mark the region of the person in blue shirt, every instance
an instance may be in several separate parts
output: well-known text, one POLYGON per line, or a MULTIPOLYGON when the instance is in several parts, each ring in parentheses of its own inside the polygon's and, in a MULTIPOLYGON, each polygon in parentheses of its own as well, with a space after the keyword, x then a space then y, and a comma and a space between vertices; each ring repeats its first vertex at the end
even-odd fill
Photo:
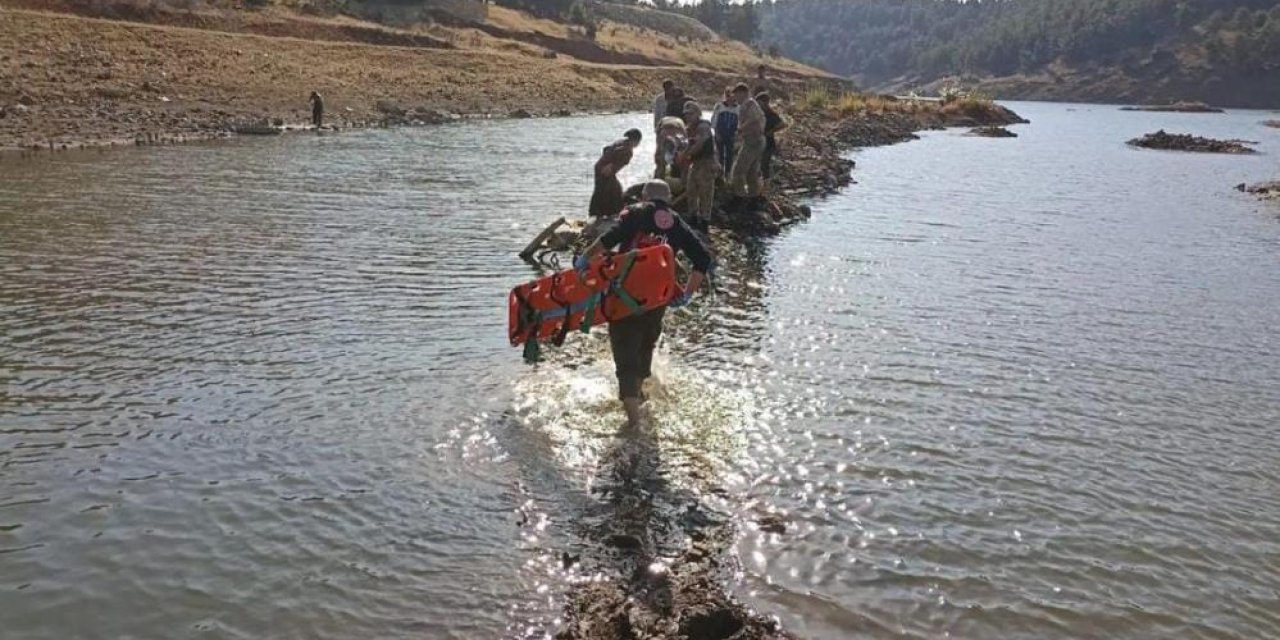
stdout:
POLYGON ((717 154, 724 176, 728 178, 733 164, 735 136, 738 123, 738 106, 732 88, 726 88, 723 100, 715 105, 711 119, 717 143, 717 154))
POLYGON ((766 185, 773 177, 773 159, 777 156, 778 149, 777 134, 788 128, 789 124, 772 108, 770 96, 767 92, 762 92, 755 98, 765 115, 765 149, 761 159, 761 172, 766 185))

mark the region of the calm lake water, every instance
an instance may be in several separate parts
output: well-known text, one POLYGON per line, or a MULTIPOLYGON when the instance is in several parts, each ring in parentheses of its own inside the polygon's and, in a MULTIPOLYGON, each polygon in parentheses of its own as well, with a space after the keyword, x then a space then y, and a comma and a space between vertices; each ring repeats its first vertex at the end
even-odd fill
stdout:
MULTIPOLYGON (((514 255, 553 216, 585 212, 597 150, 646 115, 445 126, 0 160, 0 629, 4 638, 537 638, 554 629, 567 583, 611 570, 591 534, 619 515, 597 491, 603 468, 614 468, 620 422, 605 339, 581 336, 536 369, 505 343, 505 291, 534 272, 514 255), (566 572, 559 558, 567 551, 584 559, 566 572)), ((1097 105, 1011 104, 1032 121, 1011 141, 932 131, 918 142, 857 152, 856 186, 815 204, 814 219, 775 239, 727 251, 718 293, 671 317, 653 409, 660 475, 677 488, 639 525, 673 555, 686 540, 671 506, 685 501, 736 530, 737 593, 805 638, 1267 638, 1280 636, 1280 210, 1231 189, 1236 184, 1280 177, 1280 132, 1262 127, 1262 111, 1207 115, 1127 113, 1097 105), (1122 141, 1156 129, 1261 141, 1255 158, 1137 151, 1122 141)), ((644 150, 623 178, 633 182, 649 170, 644 150)))

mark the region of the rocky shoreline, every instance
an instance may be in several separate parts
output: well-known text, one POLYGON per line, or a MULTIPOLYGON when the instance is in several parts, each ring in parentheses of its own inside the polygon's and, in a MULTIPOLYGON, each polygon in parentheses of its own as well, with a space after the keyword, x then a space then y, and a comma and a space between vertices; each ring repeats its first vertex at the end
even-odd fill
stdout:
POLYGON ((1250 185, 1243 183, 1236 186, 1237 190, 1257 196, 1261 200, 1280 200, 1280 180, 1279 180, 1250 185))
POLYGON ((877 98, 885 101, 886 107, 880 110, 869 109, 847 114, 829 109, 813 109, 794 104, 787 114, 792 125, 781 139, 779 160, 771 194, 761 207, 746 211, 721 206, 713 216, 712 224, 743 234, 753 236, 772 235, 789 225, 808 219, 811 210, 801 200, 834 193, 850 184, 855 163, 844 156, 851 149, 888 145, 918 139, 917 132, 955 127, 996 128, 1028 122, 1009 109, 990 102, 974 103, 970 107, 954 109, 928 104, 877 98))
POLYGON ((1161 130, 1141 137, 1129 140, 1127 144, 1138 148, 1206 153, 1245 154, 1253 154, 1257 152, 1242 141, 1236 140, 1220 140, 1183 134, 1171 134, 1161 130))
POLYGON ((1197 113, 1226 113, 1223 109, 1211 106, 1202 102, 1177 102, 1172 104, 1162 105, 1153 105, 1131 106, 1121 107, 1121 111, 1158 112, 1197 113))

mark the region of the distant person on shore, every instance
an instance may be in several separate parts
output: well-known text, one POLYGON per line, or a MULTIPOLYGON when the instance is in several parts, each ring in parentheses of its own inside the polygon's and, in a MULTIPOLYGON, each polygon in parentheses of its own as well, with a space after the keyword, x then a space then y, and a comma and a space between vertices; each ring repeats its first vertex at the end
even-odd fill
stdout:
POLYGON ((623 138, 605 147, 594 168, 594 187, 589 206, 589 216, 594 217, 610 217, 618 215, 625 207, 624 192, 620 181, 617 176, 618 172, 629 164, 632 159, 634 150, 639 144, 642 138, 641 132, 637 129, 631 129, 626 132, 623 138))
POLYGON ((309 100, 312 112, 312 124, 317 130, 323 126, 324 106, 322 98, 318 92, 312 91, 309 100))
POLYGON ((654 130, 656 133, 659 128, 662 118, 666 116, 668 102, 674 98, 675 83, 672 80, 668 79, 662 82, 663 92, 655 98, 653 110, 654 124, 654 130))
POLYGON ((695 102, 686 103, 684 114, 688 146, 681 154, 677 164, 686 167, 684 188, 685 202, 683 209, 686 213, 690 226, 703 232, 707 231, 714 203, 714 191, 716 178, 720 171, 716 155, 716 140, 711 122, 703 118, 701 107, 695 102))
POLYGON ((629 426, 637 426, 641 418, 641 406, 644 401, 643 384, 651 375, 653 353, 663 330, 663 320, 667 307, 676 308, 687 304, 700 287, 713 263, 710 250, 671 207, 672 194, 669 186, 658 179, 645 184, 642 193, 642 203, 628 207, 617 225, 608 231, 574 261, 574 268, 581 272, 587 270, 590 260, 608 248, 618 247, 621 252, 662 244, 670 245, 671 249, 684 254, 692 262, 692 271, 683 289, 666 306, 608 323, 608 330, 620 395, 629 426))
POLYGON ((764 132, 765 138, 765 145, 761 160, 761 174, 766 186, 773 175, 772 162, 778 150, 776 135, 786 129, 790 125, 771 107, 771 98, 769 93, 765 92, 756 96, 756 100, 764 114, 765 120, 764 132))
POLYGON ((745 84, 738 84, 734 90, 735 99, 739 105, 739 113, 738 126, 735 137, 737 149, 731 173, 730 188, 732 194, 736 197, 758 198, 762 194, 761 161, 765 145, 765 115, 758 103, 754 100, 745 84))
POLYGON ((735 137, 738 121, 738 105, 734 97, 733 88, 729 87, 725 89, 723 100, 715 105, 711 120, 716 138, 717 154, 724 177, 728 179, 733 163, 735 137))

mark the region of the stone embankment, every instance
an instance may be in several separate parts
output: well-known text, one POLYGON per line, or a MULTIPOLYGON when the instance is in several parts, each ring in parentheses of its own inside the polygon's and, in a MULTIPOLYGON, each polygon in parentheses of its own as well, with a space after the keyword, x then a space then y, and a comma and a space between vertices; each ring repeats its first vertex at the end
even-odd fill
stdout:
POLYGON ((1206 153, 1246 154, 1252 154, 1257 152, 1243 141, 1235 140, 1220 140, 1183 134, 1171 134, 1162 130, 1128 141, 1128 145, 1148 149, 1167 150, 1206 153))
POLYGON ((1121 108, 1122 111, 1161 112, 1196 113, 1224 113, 1223 109, 1213 107, 1202 102, 1176 102, 1171 104, 1161 105, 1126 106, 1121 108))

